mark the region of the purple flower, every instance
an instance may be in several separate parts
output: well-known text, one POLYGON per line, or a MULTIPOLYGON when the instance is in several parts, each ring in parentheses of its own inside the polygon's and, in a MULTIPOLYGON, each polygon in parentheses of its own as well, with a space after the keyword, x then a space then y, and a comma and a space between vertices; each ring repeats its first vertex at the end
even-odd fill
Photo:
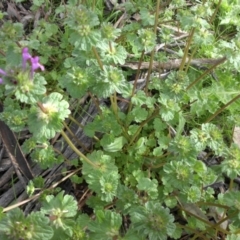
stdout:
MULTIPOLYGON (((35 71, 40 68, 43 72, 44 70, 44 66, 39 63, 39 58, 38 56, 32 57, 27 47, 24 47, 22 50, 22 69, 25 73, 26 72, 27 66, 27 62, 31 63, 30 64, 30 73, 29 75, 31 81, 32 79, 35 71)), ((1 69, 0 70, 0 75, 4 76, 8 76, 9 75, 14 76, 14 70, 10 70, 8 73, 1 69)), ((3 82, 3 78, 0 77, 0 84, 4 83, 3 82)))
POLYGON ((31 77, 33 77, 34 71, 38 69, 39 67, 43 72, 44 70, 44 66, 39 63, 39 57, 37 56, 35 57, 33 57, 30 59, 31 63, 31 77))
POLYGON ((29 54, 28 49, 27 47, 26 47, 22 49, 22 68, 25 69, 26 69, 26 64, 28 60, 31 60, 32 56, 29 54))
MULTIPOLYGON (((0 69, 0 74, 4 76, 8 75, 7 74, 4 70, 0 69)), ((0 84, 3 84, 3 80, 4 79, 0 78, 0 84)))
POLYGON ((6 76, 7 74, 4 70, 0 69, 0 74, 6 76))
POLYGON ((30 76, 32 80, 35 70, 36 70, 40 68, 43 72, 44 70, 44 66, 39 63, 39 58, 38 56, 32 57, 29 52, 27 47, 25 47, 24 49, 23 47, 22 54, 22 66, 25 71, 26 67, 26 64, 28 60, 30 61, 31 65, 31 74, 30 76))
POLYGON ((44 66, 39 63, 39 57, 37 56, 33 57, 29 54, 28 49, 26 46, 24 49, 23 47, 22 54, 22 66, 25 71, 26 67, 26 64, 28 60, 30 60, 31 66, 31 78, 33 78, 34 73, 39 67, 43 72, 44 70, 44 66))

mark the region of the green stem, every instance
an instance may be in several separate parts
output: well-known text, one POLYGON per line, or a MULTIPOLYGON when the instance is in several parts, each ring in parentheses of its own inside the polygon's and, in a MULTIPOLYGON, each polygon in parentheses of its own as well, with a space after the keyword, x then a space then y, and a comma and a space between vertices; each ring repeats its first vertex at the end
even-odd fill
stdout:
POLYGON ((225 209, 229 209, 229 207, 227 206, 216 203, 207 202, 199 201, 201 202, 196 203, 201 206, 201 205, 208 206, 212 206, 221 208, 225 209))
POLYGON ((117 107, 118 107, 115 100, 115 95, 116 94, 110 96, 111 106, 111 107, 117 120, 118 120, 117 107))
POLYGON ((201 235, 202 238, 200 239, 204 240, 209 240, 207 239, 206 239, 204 235, 202 234, 203 233, 198 231, 200 230, 194 229, 186 225, 182 225, 178 223, 175 223, 177 226, 183 229, 189 230, 187 231, 195 234, 198 234, 200 238, 201 235))
POLYGON ((92 50, 93 52, 95 57, 96 57, 98 63, 102 71, 103 69, 103 64, 97 51, 95 47, 93 45, 92 50))
POLYGON ((87 150, 87 147, 83 145, 72 131, 67 125, 64 121, 63 124, 66 129, 69 133, 74 140, 75 138, 75 140, 79 146, 83 148, 86 152, 90 152, 88 148, 87 150))
POLYGON ((229 234, 229 232, 224 229, 221 228, 222 229, 218 229, 221 227, 217 227, 219 226, 224 222, 230 219, 229 216, 227 217, 222 219, 212 226, 210 226, 203 231, 202 234, 204 233, 208 233, 211 229, 215 229, 219 231, 226 233, 224 234, 229 234))
POLYGON ((61 134, 65 140, 72 149, 77 155, 83 159, 88 163, 94 167, 95 168, 99 168, 97 167, 99 166, 94 163, 89 159, 75 147, 71 140, 70 140, 63 130, 62 129, 61 134))
POLYGON ((234 180, 232 179, 230 179, 229 190, 230 191, 232 191, 233 190, 234 180))
POLYGON ((37 102, 38 107, 40 108, 43 113, 48 114, 47 110, 46 110, 41 102, 37 102))
POLYGON ((129 144, 128 144, 129 146, 132 145, 135 140, 141 131, 144 125, 154 118, 155 118, 155 116, 159 113, 159 109, 158 108, 156 109, 155 110, 151 116, 141 123, 138 129, 134 135, 133 135, 132 139, 131 139, 129 144))
MULTIPOLYGON (((84 129, 84 126, 80 123, 77 121, 75 120, 77 119, 73 118, 70 114, 68 118, 77 125, 81 128, 84 129)), ((97 141, 100 141, 99 138, 98 139, 95 135, 93 138, 97 141)))
POLYGON ((110 96, 111 106, 117 121, 122 128, 123 134, 125 138, 129 140, 129 135, 128 135, 126 130, 121 120, 119 119, 118 112, 117 97, 116 92, 114 92, 114 94, 110 96))
POLYGON ((226 60, 226 57, 221 58, 216 64, 215 64, 207 70, 201 75, 193 82, 185 89, 188 90, 196 84, 204 77, 212 71, 217 66, 222 63, 226 60))
MULTIPOLYGON (((154 48, 151 52, 150 60, 149 65, 147 76, 146 84, 145 88, 145 92, 147 95, 148 89, 148 85, 150 81, 150 75, 152 71, 153 60, 154 58, 155 50, 154 48)), ((156 9, 155 17, 154 30, 155 35, 157 35, 158 20, 160 9, 160 0, 157 0, 156 9)))
POLYGON ((97 97, 96 98, 90 93, 92 92, 88 92, 89 95, 97 108, 100 116, 102 116, 102 111, 100 107, 99 101, 97 97))
POLYGON ((214 6, 215 10, 211 18, 209 23, 211 24, 214 20, 219 9, 221 5, 222 0, 219 0, 219 1, 216 7, 215 8, 214 6))
POLYGON ((110 96, 111 106, 114 113, 117 119, 118 119, 118 115, 117 110, 118 112, 117 108, 118 110, 117 99, 116 92, 114 92, 114 94, 110 96))
MULTIPOLYGON (((209 228, 213 228, 217 230, 226 234, 230 233, 228 231, 224 229, 217 225, 219 225, 219 221, 217 224, 214 224, 210 222, 209 221, 202 218, 194 214, 183 208, 180 209, 185 212, 187 214, 194 217, 200 221, 203 222, 209 226, 209 228)), ((227 219, 223 219, 224 222, 227 219)))
POLYGON ((205 121, 205 123, 209 123, 211 121, 219 114, 226 108, 235 101, 240 98, 240 94, 238 95, 226 104, 220 109, 217 111, 210 117, 205 121))
MULTIPOLYGON (((144 55, 144 51, 143 50, 140 58, 140 59, 138 63, 138 66, 136 76, 135 78, 133 87, 131 97, 133 97, 135 93, 135 91, 137 87, 137 81, 139 78, 141 71, 141 66, 143 59, 144 55)), ((128 114, 132 109, 132 101, 130 101, 128 108, 128 114)))
POLYGON ((187 72, 190 66, 191 62, 192 59, 196 52, 198 48, 199 47, 195 47, 191 52, 191 54, 188 58, 187 64, 185 68, 185 72, 187 72))
POLYGON ((75 118, 73 118, 70 114, 68 118, 77 125, 81 128, 83 129, 85 127, 83 125, 75 120, 75 118))
POLYGON ((188 53, 189 51, 190 45, 192 41, 195 29, 196 28, 192 28, 192 29, 189 36, 187 43, 187 44, 184 50, 184 54, 182 59, 181 64, 179 68, 179 71, 183 71, 184 66, 186 62, 188 53))

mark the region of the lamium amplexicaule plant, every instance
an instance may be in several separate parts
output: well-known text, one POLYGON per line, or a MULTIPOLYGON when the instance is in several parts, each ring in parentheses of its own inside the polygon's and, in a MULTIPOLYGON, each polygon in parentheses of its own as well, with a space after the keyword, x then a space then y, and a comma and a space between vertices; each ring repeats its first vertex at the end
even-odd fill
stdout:
POLYGON ((7 13, 1 11, 0 54, 0 93, 3 110, 0 114, 0 119, 6 123, 16 135, 24 130, 30 133, 21 147, 25 155, 44 169, 65 161, 50 142, 58 133, 80 158, 71 165, 77 169, 72 176, 86 184, 89 192, 85 205, 89 212, 79 210, 78 199, 60 190, 48 193, 46 189, 35 195, 34 181, 30 181, 27 190, 30 199, 34 197, 40 202, 40 210, 24 215, 24 203, 3 208, 0 217, 0 239, 37 240, 85 240, 124 240, 207 239, 220 239, 235 240, 240 239, 240 198, 238 178, 240 174, 240 146, 232 140, 233 128, 239 125, 240 69, 239 0, 189 1, 180 0, 164 1, 141 0, 125 1, 81 1, 77 0, 59 1, 33 1, 15 0, 17 4, 30 3, 33 15, 39 12, 52 13, 39 18, 37 23, 26 25, 5 19, 7 13), (93 139, 92 152, 81 152, 73 144, 67 132, 68 120, 74 121, 75 111, 71 106, 72 100, 79 100, 88 94, 99 112, 83 128, 85 135, 93 139), (218 185, 226 186, 219 191, 218 185))

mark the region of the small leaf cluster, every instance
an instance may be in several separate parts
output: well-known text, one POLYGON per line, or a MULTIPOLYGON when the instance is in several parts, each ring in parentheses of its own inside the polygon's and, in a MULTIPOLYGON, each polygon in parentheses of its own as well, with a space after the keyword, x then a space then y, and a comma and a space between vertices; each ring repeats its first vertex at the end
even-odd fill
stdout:
MULTIPOLYGON (((239 124, 239 107, 236 101, 239 97, 239 44, 239 22, 237 11, 233 7, 237 1, 225 1, 219 5, 214 1, 198 1, 189 5, 186 1, 178 0, 160 6, 160 12, 156 16, 156 2, 150 0, 142 1, 128 1, 116 7, 111 13, 106 13, 102 4, 94 6, 93 1, 85 1, 81 4, 76 0, 71 0, 55 8, 49 19, 41 19, 29 35, 25 35, 23 24, 6 22, 2 26, 0 46, 5 55, 0 57, 1 75, 0 95, 4 110, 0 114, 0 119, 7 123, 13 131, 20 132, 27 127, 32 136, 23 143, 22 150, 43 168, 47 168, 64 161, 61 157, 57 157, 50 141, 59 132, 64 136, 63 126, 65 121, 74 109, 70 109, 72 100, 79 100, 88 93, 98 110, 98 114, 83 128, 85 134, 94 140, 91 151, 85 155, 73 146, 71 140, 65 137, 66 142, 80 157, 69 163, 82 170, 80 175, 73 176, 76 185, 85 182, 89 193, 86 197, 85 205, 91 212, 91 216, 79 211, 79 200, 63 192, 53 195, 42 193, 40 210, 25 216, 22 210, 16 209, 0 215, 0 239, 90 239, 120 239, 124 240, 145 239, 157 240, 172 239, 180 239, 185 235, 190 238, 199 239, 216 239, 223 235, 227 239, 236 239, 239 231, 239 196, 234 181, 240 174, 240 153, 239 146, 232 144, 231 133, 233 127, 239 124), (162 69, 149 69, 147 75, 142 77, 145 82, 145 88, 138 90, 139 71, 125 69, 129 63, 137 61, 140 69, 142 62, 153 63, 171 61, 182 56, 182 62, 179 70, 172 69, 162 75, 162 69), (222 58, 224 53, 228 61, 217 68, 206 71, 195 65, 190 67, 188 60, 192 58, 222 58), (225 178, 230 182, 228 191, 219 193, 214 186, 225 178), (187 42, 179 44, 177 35, 181 34, 180 29, 190 34, 187 42), (160 53, 153 54, 160 39, 165 44, 160 53), (124 7, 123 26, 119 27, 115 18, 119 18, 124 7), (42 73, 36 73, 34 62, 41 69, 42 73), (32 55, 18 46, 27 46, 32 55), (134 13, 136 17, 135 21, 129 19, 134 13), (230 28, 225 31, 221 28, 226 25, 230 28)), ((34 195, 34 185, 44 186, 43 179, 36 179, 29 183, 28 190, 29 194, 34 195)), ((32 9, 38 11, 43 1, 38 0, 33 3, 32 9)), ((46 8, 53 10, 46 2, 46 8)))

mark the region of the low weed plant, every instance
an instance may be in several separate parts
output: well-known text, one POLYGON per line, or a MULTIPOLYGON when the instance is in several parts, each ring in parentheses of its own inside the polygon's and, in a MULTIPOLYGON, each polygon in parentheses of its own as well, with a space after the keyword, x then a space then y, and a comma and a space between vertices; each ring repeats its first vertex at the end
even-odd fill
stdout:
MULTIPOLYGON (((41 206, 39 210, 25 216, 23 207, 10 206, 2 209, 0 217, 0 239, 33 240, 122 240, 217 239, 240 240, 240 196, 238 180, 240 173, 240 147, 233 140, 233 129, 239 125, 240 117, 239 99, 240 95, 240 31, 239 0, 193 1, 176 0, 170 1, 133 0, 120 3, 113 1, 52 1, 33 0, 29 11, 36 17, 37 12, 43 12, 40 18, 27 24, 7 19, 7 12, 1 11, 0 54, 0 96, 3 107, 0 117, 16 134, 28 129, 30 136, 22 145, 23 152, 44 169, 66 161, 50 142, 58 133, 80 158, 68 161, 71 168, 71 181, 75 184, 86 183, 89 193, 85 203, 90 213, 84 212, 79 206, 77 198, 58 189, 51 192, 43 186, 40 195, 36 193, 36 181, 30 181, 27 188, 29 198, 37 199, 41 206), (85 135, 93 139, 92 149, 88 152, 80 151, 74 146, 68 133, 68 121, 77 121, 72 102, 79 102, 77 109, 81 112, 80 100, 86 96, 94 103, 98 113, 83 128, 85 135), (217 182, 226 186, 221 192, 216 186, 217 182)), ((18 6, 30 1, 14 0, 18 6)))

